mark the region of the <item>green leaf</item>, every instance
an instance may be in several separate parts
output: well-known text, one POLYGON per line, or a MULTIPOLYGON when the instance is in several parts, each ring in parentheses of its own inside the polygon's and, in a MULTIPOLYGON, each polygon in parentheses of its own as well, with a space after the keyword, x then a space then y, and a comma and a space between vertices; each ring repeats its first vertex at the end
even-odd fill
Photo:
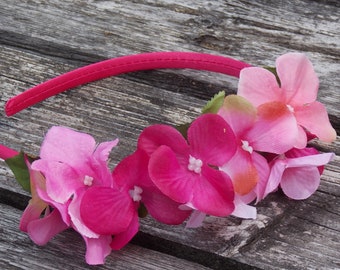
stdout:
POLYGON ((274 74, 276 78, 278 85, 281 86, 281 82, 279 77, 277 73, 277 71, 275 67, 263 67, 274 74))
POLYGON ((5 161, 9 167, 12 171, 18 183, 22 186, 25 191, 31 192, 30 183, 30 177, 28 168, 25 162, 25 154, 21 151, 19 154, 11 158, 6 159, 5 161))
POLYGON ((220 109, 223 104, 223 103, 225 96, 225 92, 223 91, 218 92, 220 93, 215 94, 215 96, 209 101, 207 103, 203 108, 202 111, 203 115, 205 113, 217 113, 219 109, 220 109))
POLYGON ((184 124, 176 126, 176 128, 182 135, 186 140, 187 138, 187 133, 189 126, 190 128, 191 123, 187 123, 185 124, 184 124))

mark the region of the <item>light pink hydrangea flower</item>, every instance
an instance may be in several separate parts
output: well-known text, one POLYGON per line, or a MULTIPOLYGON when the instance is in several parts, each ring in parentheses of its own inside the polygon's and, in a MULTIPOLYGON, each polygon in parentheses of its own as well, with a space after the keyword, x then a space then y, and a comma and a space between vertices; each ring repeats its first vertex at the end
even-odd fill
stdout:
MULTIPOLYGON (((82 198, 86 190, 99 186, 112 186, 113 182, 111 174, 107 164, 108 155, 112 148, 117 145, 118 140, 103 143, 96 145, 95 140, 89 135, 82 133, 63 127, 52 127, 47 133, 41 148, 40 155, 40 159, 33 162, 31 166, 31 180, 33 188, 32 193, 35 199, 31 198, 35 203, 27 208, 24 214, 22 221, 22 229, 28 231, 33 241, 39 244, 44 244, 57 233, 63 229, 71 227, 81 234, 87 244, 86 259, 87 263, 92 264, 102 264, 105 258, 111 251, 110 244, 112 239, 112 235, 102 235, 95 232, 88 228, 82 220, 79 209, 81 204, 82 198), (50 214, 48 211, 49 207, 45 208, 46 216, 40 220, 37 214, 42 209, 43 205, 51 205, 54 209, 50 214)), ((120 228, 121 231, 126 230, 129 224, 125 224, 117 220, 121 227, 125 225, 125 228, 120 228)), ((122 214, 122 220, 125 214, 122 214)))
POLYGON ((274 105, 283 104, 289 109, 296 122, 296 127, 290 131, 297 134, 296 141, 293 146, 301 149, 306 147, 307 139, 305 129, 315 135, 321 140, 327 142, 333 142, 336 138, 336 132, 330 123, 326 109, 320 102, 316 101, 319 84, 318 78, 313 68, 312 64, 304 54, 296 53, 287 53, 277 58, 276 63, 276 69, 280 82, 279 84, 274 74, 264 68, 254 67, 245 68, 241 71, 238 89, 238 95, 245 97, 256 107, 260 106, 267 103, 271 103, 274 105))
POLYGON ((280 155, 271 162, 271 172, 267 183, 263 187, 263 197, 262 199, 270 193, 274 191, 280 186, 284 193, 289 197, 296 200, 300 200, 305 199, 312 195, 317 189, 320 182, 320 178, 323 168, 322 166, 326 164, 334 158, 334 153, 326 153, 320 154, 315 148, 295 149, 295 148, 282 155, 280 155))

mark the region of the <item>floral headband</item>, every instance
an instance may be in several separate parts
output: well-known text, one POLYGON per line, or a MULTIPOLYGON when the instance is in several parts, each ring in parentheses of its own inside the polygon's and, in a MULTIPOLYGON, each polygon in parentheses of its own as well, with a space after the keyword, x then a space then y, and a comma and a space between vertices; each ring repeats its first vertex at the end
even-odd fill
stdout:
POLYGON ((80 68, 52 79, 22 93, 7 102, 5 111, 8 117, 47 98, 74 87, 110 76, 134 71, 165 68, 187 68, 211 71, 239 77, 237 95, 225 95, 224 91, 215 95, 202 110, 202 114, 190 123, 175 127, 159 124, 146 127, 139 136, 136 151, 122 160, 111 172, 108 166, 109 153, 118 143, 118 139, 97 144, 91 136, 65 127, 55 126, 48 131, 42 144, 39 157, 35 158, 0 144, 0 158, 5 160, 24 189, 30 192, 32 197, 20 220, 20 229, 28 234, 36 244, 43 245, 60 232, 71 227, 82 236, 86 244, 86 263, 91 264, 103 264, 106 256, 126 245, 139 230, 139 219, 149 214, 158 221, 170 225, 186 223, 186 227, 197 227, 201 225, 206 215, 225 217, 231 215, 242 218, 256 218, 256 209, 254 205, 279 188, 289 197, 296 200, 306 199, 317 190, 324 165, 333 159, 334 153, 319 153, 315 148, 307 146, 310 140, 316 138, 329 143, 336 139, 336 133, 330 124, 326 108, 317 101, 318 79, 311 63, 303 53, 288 53, 277 58, 275 68, 259 68, 230 58, 197 53, 175 52, 163 52, 133 55, 108 60, 80 68))

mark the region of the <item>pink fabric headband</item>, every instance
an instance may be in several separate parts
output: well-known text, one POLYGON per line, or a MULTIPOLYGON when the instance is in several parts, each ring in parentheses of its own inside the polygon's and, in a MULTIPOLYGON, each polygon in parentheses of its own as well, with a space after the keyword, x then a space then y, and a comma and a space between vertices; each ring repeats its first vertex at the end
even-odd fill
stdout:
POLYGON ((122 57, 101 62, 80 68, 57 77, 30 89, 9 100, 6 105, 6 114, 10 116, 47 98, 74 87, 110 76, 134 71, 165 68, 188 68, 218 72, 240 78, 236 95, 227 95, 223 92, 216 94, 202 110, 202 114, 190 123, 179 128, 160 124, 146 127, 139 136, 136 151, 125 158, 112 170, 107 166, 109 153, 118 143, 118 139, 97 144, 91 135, 54 125, 47 133, 42 144, 39 157, 34 158, 0 144, 0 158, 5 160, 24 189, 32 193, 32 197, 20 220, 20 229, 28 234, 36 244, 44 245, 56 234, 71 227, 82 236, 86 244, 86 263, 91 264, 102 264, 111 251, 119 249, 126 245, 139 230, 139 219, 148 213, 159 222, 174 225, 185 223, 187 227, 197 227, 201 225, 206 215, 225 217, 231 215, 241 218, 256 218, 256 205, 270 193, 280 188, 286 196, 296 200, 306 199, 317 190, 324 165, 333 159, 334 153, 321 153, 306 144, 314 138, 330 143, 336 139, 336 133, 329 120, 326 108, 316 100, 319 81, 311 63, 303 53, 288 53, 277 58, 275 68, 268 69, 257 67, 230 58, 197 53, 177 52, 157 52, 122 57))

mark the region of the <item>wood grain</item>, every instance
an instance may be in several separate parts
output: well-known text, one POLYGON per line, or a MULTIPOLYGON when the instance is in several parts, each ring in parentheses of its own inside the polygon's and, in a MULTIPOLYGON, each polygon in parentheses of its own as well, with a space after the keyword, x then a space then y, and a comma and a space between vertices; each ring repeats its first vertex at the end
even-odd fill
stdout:
MULTIPOLYGON (((116 56, 149 51, 195 51, 231 56, 259 66, 273 65, 277 56, 289 51, 304 51, 313 63, 320 79, 319 100, 327 106, 332 124, 340 134, 339 108, 339 80, 340 38, 339 21, 340 7, 338 1, 216 1, 190 0, 182 2, 168 0, 116 1, 82 1, 2 0, 0 6, 0 107, 11 97, 36 84, 79 66, 116 56)), ((141 267, 172 269, 180 269, 181 262, 188 270, 203 265, 216 269, 340 269, 339 238, 340 151, 339 138, 333 144, 313 143, 320 151, 334 151, 337 155, 336 159, 326 166, 318 192, 307 200, 299 202, 290 201, 281 194, 275 194, 258 205, 259 216, 257 220, 241 220, 234 218, 219 219, 208 217, 201 228, 194 230, 186 229, 182 226, 164 226, 148 218, 141 221, 143 227, 133 242, 139 246, 130 245, 119 255, 113 254, 103 269, 114 267, 122 270, 131 260, 132 270, 141 267), (164 255, 165 264, 160 263, 164 255), (200 264, 190 264, 189 260, 200 264)), ((221 90, 231 93, 237 90, 237 80, 224 75, 186 70, 163 70, 134 73, 99 81, 59 95, 9 118, 0 113, 0 133, 1 143, 18 150, 22 149, 36 155, 44 135, 51 125, 65 125, 91 134, 99 141, 120 137, 120 146, 111 155, 111 168, 134 149, 138 135, 143 128, 154 123, 178 124, 189 122, 199 115, 200 109, 213 94, 221 90)), ((14 181, 13 176, 2 161, 0 167, 0 185, 1 221, 0 268, 24 269, 28 265, 51 269, 54 260, 64 268, 68 262, 72 267, 84 267, 82 254, 66 254, 66 250, 75 250, 73 241, 83 248, 82 243, 73 232, 67 232, 42 249, 31 244, 26 235, 18 232, 14 223, 19 220, 20 211, 9 206, 22 209, 29 198, 14 181), (33 250, 33 255, 25 255, 28 250, 33 250), (13 217, 2 216, 14 212, 13 217), (38 256, 48 259, 43 262, 38 256)))

